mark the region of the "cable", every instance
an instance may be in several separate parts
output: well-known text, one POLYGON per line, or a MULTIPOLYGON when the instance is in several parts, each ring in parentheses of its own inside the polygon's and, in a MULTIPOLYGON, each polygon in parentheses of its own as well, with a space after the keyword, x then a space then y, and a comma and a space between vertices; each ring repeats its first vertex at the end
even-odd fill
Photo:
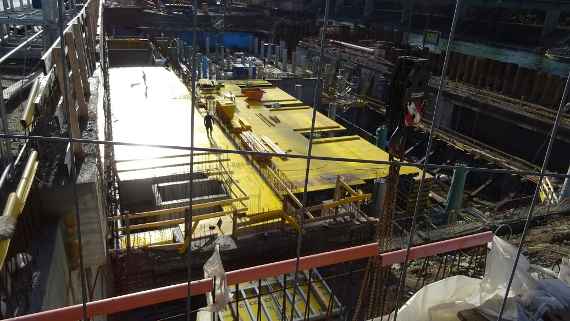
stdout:
POLYGON ((570 74, 569 72, 567 79, 553 126, 550 139, 540 172, 539 181, 535 189, 530 207, 529 207, 527 219, 522 233, 519 245, 507 286, 505 293, 505 296, 502 302, 500 311, 497 319, 498 321, 502 320, 502 316, 507 303, 508 295, 510 291, 518 263, 527 234, 532 220, 534 208, 535 208, 544 176, 543 175, 550 160, 552 150, 559 127, 560 120, 564 109, 565 103, 568 93, 570 82, 570 74))
POLYGON ((396 293, 394 317, 394 321, 397 321, 398 307, 400 302, 401 294, 406 283, 405 280, 410 256, 410 252, 414 239, 415 228, 419 206, 421 194, 426 175, 426 166, 428 163, 430 157, 433 140, 433 135, 439 109, 439 104, 441 93, 445 80, 450 58, 450 51, 453 41, 461 4, 461 0, 456 0, 456 5, 454 11, 449 37, 447 44, 446 53, 437 92, 436 98, 434 104, 434 110, 430 127, 428 141, 425 156, 422 166, 422 175, 419 183, 412 220, 410 228, 408 244, 406 246, 406 254, 402 269, 400 276, 398 288, 396 293))
MULTIPOLYGON (((301 208, 298 216, 299 222, 299 228, 297 236, 297 240, 296 257, 294 279, 294 288, 292 298, 292 304, 295 305, 295 298, 298 286, 298 276, 302 244, 302 238, 304 219, 304 207, 307 205, 308 197, 308 185, 312 152, 316 120, 318 105, 320 100, 321 90, 321 70, 324 57, 326 32, 329 12, 330 0, 325 0, 323 23, 320 36, 320 47, 319 60, 317 64, 315 88, 313 98, 313 106, 310 132, 306 163, 306 169, 305 173, 303 195, 301 203, 303 208, 301 208)), ((290 320, 294 320, 294 309, 292 309, 290 320)))

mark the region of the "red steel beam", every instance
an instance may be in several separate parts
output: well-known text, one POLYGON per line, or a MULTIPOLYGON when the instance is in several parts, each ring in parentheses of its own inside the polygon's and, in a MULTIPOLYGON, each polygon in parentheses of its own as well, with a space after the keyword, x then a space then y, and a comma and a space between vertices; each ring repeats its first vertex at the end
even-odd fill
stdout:
MULTIPOLYGON (((100 315, 107 315, 179 299, 185 298, 187 294, 187 283, 183 283, 90 302, 86 305, 89 318, 100 315)), ((300 257, 300 269, 305 270, 371 257, 378 255, 378 247, 376 243, 368 244, 300 257)), ((493 236, 492 231, 475 234, 413 247, 409 250, 411 260, 483 245, 492 240, 493 236)), ((294 272, 296 258, 227 272, 228 285, 231 285, 294 272)), ((64 321, 76 321, 82 319, 82 304, 75 305, 12 318, 6 320, 19 321, 49 321, 53 320, 64 321)), ((405 262, 406 250, 398 250, 380 254, 383 266, 405 262)), ((212 279, 203 279, 191 282, 191 295, 199 295, 212 291, 212 279)))

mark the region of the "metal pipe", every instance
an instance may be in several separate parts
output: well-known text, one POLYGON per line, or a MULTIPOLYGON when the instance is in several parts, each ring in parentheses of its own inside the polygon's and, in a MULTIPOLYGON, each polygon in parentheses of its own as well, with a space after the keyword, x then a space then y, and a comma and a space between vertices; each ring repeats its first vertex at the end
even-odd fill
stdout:
MULTIPOLYGON (((89 317, 111 314, 184 298, 187 294, 187 282, 179 284, 163 287, 90 302, 87 304, 89 317)), ((367 244, 300 257, 300 269, 305 270, 362 259, 379 255, 383 266, 388 266, 403 262, 407 253, 405 249, 378 254, 378 243, 367 244)), ((411 248, 410 255, 412 260, 484 245, 492 240, 494 234, 490 231, 427 244, 411 248)), ((226 273, 228 285, 233 285, 285 274, 295 271, 296 258, 232 271, 226 273)), ((75 321, 81 318, 81 304, 30 314, 9 319, 6 321, 75 321)), ((202 279, 190 283, 193 295, 199 295, 212 291, 212 279, 202 279)))
MULTIPOLYGON (((10 224, 15 224, 18 216, 20 215, 18 208, 20 208, 20 202, 19 202, 15 192, 12 192, 8 197, 2 215, 4 217, 10 217, 9 221, 11 221, 10 224)), ((6 239, 0 240, 0 269, 2 268, 8 253, 9 248, 11 240, 10 238, 6 239)))
POLYGON ((29 157, 16 190, 16 195, 22 208, 18 209, 21 211, 26 201, 34 179, 37 170, 38 164, 38 154, 35 150, 31 152, 29 157))
POLYGON ((26 130, 32 123, 35 111, 35 100, 37 96, 40 86, 40 77, 37 77, 34 82, 30 91, 23 114, 22 115, 20 121, 21 126, 26 130))
POLYGON ((5 168, 0 177, 0 190, 2 190, 7 181, 13 165, 14 164, 10 163, 5 168))
MULTIPOLYGON (((173 145, 137 143, 109 140, 100 140, 64 137, 31 135, 30 136, 19 134, 4 134, 0 133, 0 139, 9 139, 51 142, 61 142, 102 145, 121 146, 149 147, 188 151, 192 150, 202 152, 217 154, 232 154, 254 156, 277 157, 283 157, 297 159, 307 159, 309 156, 302 154, 286 154, 271 152, 265 152, 217 148, 201 147, 196 147, 173 145)), ((401 166, 420 167, 430 169, 448 169, 452 170, 459 167, 455 165, 437 164, 426 164, 410 162, 396 161, 386 161, 371 159, 360 159, 341 157, 311 155, 312 160, 318 160, 340 162, 348 162, 368 164, 384 165, 397 164, 401 166)), ((465 169, 471 172, 502 174, 509 174, 523 176, 539 176, 539 172, 518 170, 492 168, 472 167, 466 166, 465 169)), ((570 177, 570 174, 565 174, 545 172, 544 177, 566 178, 570 177)))
POLYGON ((374 54, 375 50, 374 49, 349 43, 335 40, 329 40, 330 43, 337 44, 341 46, 365 52, 370 54, 374 54))
POLYGON ((549 163, 556 136, 558 131, 561 117, 564 109, 566 98, 567 98, 570 84, 570 74, 569 72, 566 82, 554 123, 546 152, 540 172, 539 181, 534 192, 531 204, 528 210, 528 214, 521 237, 519 245, 507 286, 505 293, 505 296, 502 302, 500 311, 497 320, 500 321, 502 318, 510 290, 523 247, 532 220, 534 208, 539 197, 540 191, 544 177, 544 173, 549 163))
POLYGON ((43 31, 45 30, 41 30, 30 37, 21 43, 16 47, 0 58, 0 64, 4 63, 9 58, 18 51, 26 46, 32 41, 45 32, 43 31))

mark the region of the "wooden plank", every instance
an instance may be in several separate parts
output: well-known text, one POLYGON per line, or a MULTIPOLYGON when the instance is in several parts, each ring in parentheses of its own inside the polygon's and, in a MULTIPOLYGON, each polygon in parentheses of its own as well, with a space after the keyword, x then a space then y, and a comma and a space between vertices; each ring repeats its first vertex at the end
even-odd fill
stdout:
POLYGON ((362 138, 361 137, 357 135, 353 135, 351 136, 347 136, 335 137, 325 138, 313 139, 313 144, 319 144, 332 143, 346 141, 359 140, 362 138))
POLYGON ((324 209, 331 209, 340 206, 347 205, 352 203, 366 201, 370 199, 372 195, 370 194, 364 194, 360 195, 352 196, 335 201, 327 203, 324 203, 306 208, 307 211, 314 211, 324 209))
POLYGON ((72 28, 73 32, 80 35, 81 43, 81 49, 83 53, 83 57, 85 62, 85 66, 88 74, 93 74, 94 70, 92 66, 91 57, 89 54, 88 40, 86 34, 86 30, 82 16, 78 15, 77 21, 72 28))
MULTIPOLYGON (((339 125, 331 125, 329 126, 316 126, 314 127, 314 131, 330 130, 337 129, 341 129, 341 126, 339 125)), ((302 128, 294 128, 293 131, 298 132, 310 132, 311 128, 309 127, 304 127, 302 128)))
MULTIPOLYGON (((53 66, 56 62, 53 58, 53 52, 52 54, 53 49, 57 47, 61 47, 60 44, 60 38, 58 37, 53 43, 44 53, 41 59, 43 63, 44 73, 45 74, 47 75, 53 66)), ((77 16, 71 20, 67 26, 64 31, 64 34, 70 30, 71 29, 71 25, 75 23, 77 20, 77 16)))
MULTIPOLYGON (((166 220, 144 223, 141 224, 131 225, 128 227, 121 227, 118 231, 135 231, 145 229, 157 229, 162 228, 184 224, 185 218, 181 218, 166 220)), ((229 215, 235 212, 236 211, 232 210, 228 211, 221 211, 199 215, 195 215, 191 218, 193 223, 197 223, 202 220, 221 217, 224 216, 229 215)))
POLYGON ((67 57, 69 61, 71 72, 71 79, 73 83, 73 92, 75 95, 76 101, 79 107, 78 114, 79 118, 87 118, 88 114, 88 108, 87 103, 85 99, 85 91, 84 86, 90 87, 85 74, 81 75, 81 69, 78 62, 73 35, 71 32, 66 32, 64 35, 65 39, 65 43, 67 47, 67 57))
MULTIPOLYGON (((80 138, 81 134, 79 126, 77 111, 75 107, 75 101, 72 94, 71 95, 71 90, 68 90, 66 94, 67 103, 68 109, 68 120, 71 133, 73 138, 80 138)), ((64 72, 63 67, 60 63, 55 64, 56 72, 56 77, 58 81, 60 92, 64 95, 63 91, 64 85, 64 72)), ((82 147, 80 143, 72 143, 73 149, 75 157, 83 157, 83 152, 82 147)), ((61 61, 62 50, 58 47, 54 47, 52 51, 54 61, 61 61)))
POLYGON ((298 110, 309 109, 312 107, 306 106, 295 106, 293 107, 288 107, 270 108, 269 111, 272 112, 285 111, 294 110, 298 110))
MULTIPOLYGON (((85 75, 85 78, 81 78, 87 80, 87 79, 91 73, 88 69, 87 63, 85 55, 86 55, 85 50, 85 43, 81 33, 81 28, 78 23, 74 23, 71 30, 75 41, 75 47, 79 64, 81 71, 82 75, 85 75)), ((86 86, 84 84, 84 89, 87 98, 90 94, 90 89, 88 83, 83 82, 88 85, 86 86)))
POLYGON ((87 41, 87 45, 89 57, 90 57, 91 69, 95 70, 96 66, 96 62, 95 53, 96 50, 95 45, 95 29, 93 26, 93 19, 92 21, 93 16, 92 12, 91 7, 88 6, 85 11, 81 16, 83 18, 83 22, 85 27, 85 37, 87 41))
MULTIPOLYGON (((150 211, 132 214, 114 216, 108 218, 108 221, 114 221, 127 218, 132 219, 136 219, 141 218, 168 215, 182 213, 188 209, 189 209, 189 206, 184 206, 182 207, 170 208, 150 211)), ((239 197, 241 198, 230 199, 198 204, 193 204, 192 209, 196 210, 231 204, 249 199, 249 197, 239 197)))

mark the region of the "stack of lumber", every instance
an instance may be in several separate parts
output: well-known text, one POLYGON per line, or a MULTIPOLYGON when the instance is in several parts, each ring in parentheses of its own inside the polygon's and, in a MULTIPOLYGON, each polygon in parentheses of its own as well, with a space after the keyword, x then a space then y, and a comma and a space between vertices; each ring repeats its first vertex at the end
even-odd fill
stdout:
MULTIPOLYGON (((259 136, 250 131, 245 131, 240 134, 240 137, 246 148, 252 151, 268 153, 272 153, 273 152, 265 143, 259 136)), ((257 158, 261 158, 266 159, 272 157, 262 156, 254 156, 257 158)))
MULTIPOLYGON (((404 217, 411 217, 414 212, 416 199, 421 178, 421 175, 401 175, 398 186, 397 207, 405 212, 404 217)), ((420 213, 429 206, 429 194, 433 181, 431 175, 426 175, 425 180, 420 193, 418 208, 418 213, 420 213)))
POLYGON ((241 93, 247 97, 247 100, 257 101, 261 101, 261 100, 263 96, 264 92, 262 89, 258 88, 243 88, 241 93))
MULTIPOLYGON (((280 154, 286 154, 285 151, 284 151, 272 141, 269 137, 265 136, 261 136, 262 141, 264 142, 266 146, 270 148, 272 151, 273 152, 280 154)), ((285 159, 286 159, 285 155, 280 158, 285 159)))
POLYGON ((234 103, 230 101, 225 100, 223 101, 218 101, 220 100, 216 101, 216 111, 219 116, 225 121, 229 123, 233 120, 235 113, 236 107, 234 103))
POLYGON ((251 125, 244 119, 243 119, 238 116, 234 116, 234 117, 231 121, 231 129, 233 133, 237 133, 237 134, 248 131, 251 131, 251 125))

